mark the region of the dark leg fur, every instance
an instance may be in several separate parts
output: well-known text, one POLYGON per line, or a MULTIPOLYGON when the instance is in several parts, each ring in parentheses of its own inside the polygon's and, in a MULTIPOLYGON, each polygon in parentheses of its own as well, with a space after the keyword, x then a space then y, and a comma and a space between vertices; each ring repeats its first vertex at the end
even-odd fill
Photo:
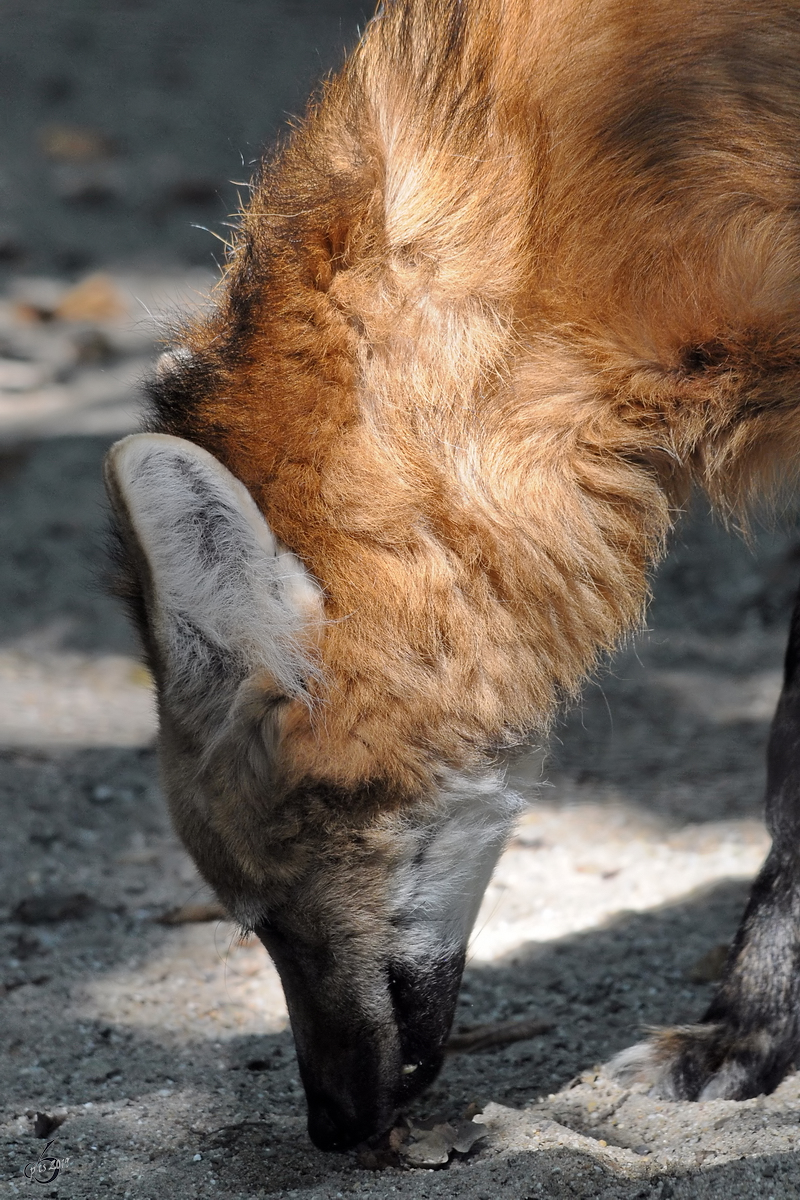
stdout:
POLYGON ((662 1096, 678 1099, 743 1099, 772 1091, 800 1059, 800 591, 792 619, 782 692, 772 725, 768 753, 766 819, 774 844, 755 883, 717 992, 700 1025, 663 1030, 648 1043, 621 1054, 610 1067, 618 1077, 651 1081, 662 1096))

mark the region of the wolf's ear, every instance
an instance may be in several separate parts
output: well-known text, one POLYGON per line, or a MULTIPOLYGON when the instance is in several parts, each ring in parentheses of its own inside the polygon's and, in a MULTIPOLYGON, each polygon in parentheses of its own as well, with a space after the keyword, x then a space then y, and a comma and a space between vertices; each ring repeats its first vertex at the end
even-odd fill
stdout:
POLYGON ((163 708, 189 731, 207 738, 220 731, 245 680, 256 678, 274 701, 303 696, 313 666, 309 653, 323 619, 321 592, 301 563, 277 541, 246 488, 208 452, 187 441, 158 433, 129 436, 111 447, 105 462, 106 484, 130 565, 143 595, 148 637, 155 664, 163 708))

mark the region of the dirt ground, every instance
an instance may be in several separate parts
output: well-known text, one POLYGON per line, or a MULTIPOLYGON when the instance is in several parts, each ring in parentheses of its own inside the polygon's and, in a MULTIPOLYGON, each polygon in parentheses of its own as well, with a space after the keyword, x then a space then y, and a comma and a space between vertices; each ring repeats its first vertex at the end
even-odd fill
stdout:
POLYGON ((245 163, 353 33, 361 12, 351 5, 194 0, 131 3, 5 1, 0 60, 3 107, 14 119, 0 126, 2 294, 0 298, 0 1036, 0 1195, 167 1200, 200 1197, 398 1198, 657 1197, 795 1197, 800 1191, 800 1076, 789 1077, 774 1095, 739 1103, 667 1104, 611 1083, 595 1068, 654 1024, 695 1019, 709 1000, 719 948, 729 941, 768 841, 761 820, 765 745, 800 558, 796 509, 754 533, 750 547, 710 519, 701 500, 687 516, 656 579, 649 629, 619 654, 562 724, 545 765, 535 752, 512 769, 531 805, 496 872, 477 922, 455 1026, 540 1017, 549 1031, 502 1048, 450 1055, 440 1079, 409 1114, 417 1125, 474 1116, 485 1132, 472 1149, 436 1171, 356 1154, 322 1155, 307 1142, 302 1094, 280 985, 264 950, 221 920, 169 926, 158 919, 177 906, 211 900, 169 828, 157 780, 153 697, 122 612, 103 590, 105 510, 99 464, 113 438, 135 427, 138 385, 164 334, 166 313, 201 301, 214 275, 207 225, 222 232, 245 163), (30 1181, 23 1170, 43 1153, 63 1164, 49 1184, 30 1181))

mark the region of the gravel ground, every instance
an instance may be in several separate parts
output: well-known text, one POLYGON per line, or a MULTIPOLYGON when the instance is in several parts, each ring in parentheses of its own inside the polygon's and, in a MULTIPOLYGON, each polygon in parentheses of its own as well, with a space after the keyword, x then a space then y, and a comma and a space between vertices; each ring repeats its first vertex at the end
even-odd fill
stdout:
POLYGON ((485 1135, 441 1170, 410 1168, 398 1154, 324 1156, 306 1140, 303 1099, 280 985, 264 950, 221 920, 167 926, 158 919, 178 907, 212 900, 169 829, 155 769, 153 695, 123 615, 102 590, 104 506, 99 471, 106 445, 136 424, 137 382, 158 348, 171 308, 201 303, 210 282, 208 238, 190 224, 220 222, 231 201, 225 180, 302 94, 311 75, 333 60, 359 18, 353 6, 229 2, 223 14, 208 0, 132 4, 5 2, 1 81, 16 118, 1 129, 4 277, 0 309, 0 797, 4 834, 0 847, 0 1195, 37 1194, 69 1198, 363 1197, 795 1197, 799 1190, 800 1076, 789 1077, 773 1096, 741 1103, 665 1104, 608 1082, 595 1068, 654 1024, 697 1018, 768 842, 761 821, 765 746, 800 555, 795 509, 746 543, 710 520, 701 501, 687 517, 657 578, 649 629, 616 657, 561 726, 548 759, 533 753, 511 771, 531 806, 495 874, 477 924, 455 1025, 539 1017, 550 1031, 503 1048, 451 1055, 438 1082, 409 1114, 417 1127, 473 1116, 485 1135), (36 1187, 22 1173, 50 1143, 63 1168, 48 1186, 36 1187), (103 135, 81 159, 63 131, 68 127, 103 135))

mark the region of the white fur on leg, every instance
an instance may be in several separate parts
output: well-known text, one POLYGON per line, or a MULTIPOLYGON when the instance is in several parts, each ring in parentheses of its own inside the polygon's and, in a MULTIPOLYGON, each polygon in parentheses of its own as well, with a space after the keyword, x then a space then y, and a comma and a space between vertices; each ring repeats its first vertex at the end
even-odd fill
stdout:
MULTIPOLYGON (((603 1073, 623 1086, 642 1084, 647 1086, 651 1096, 666 1100, 678 1100, 686 1097, 679 1093, 672 1072, 677 1056, 675 1050, 672 1055, 659 1054, 657 1042, 645 1041, 628 1048, 617 1055, 604 1066, 603 1073)), ((720 1069, 708 1079, 696 1098, 700 1101, 737 1098, 746 1073, 744 1066, 736 1061, 724 1062, 720 1069)), ((718 1027, 714 1025, 683 1026, 678 1031, 695 1039, 696 1044, 711 1040, 717 1035, 718 1027)))
POLYGON ((657 1061, 653 1042, 643 1041, 621 1051, 602 1067, 602 1073, 622 1086, 626 1087, 638 1083, 656 1086, 661 1084, 665 1066, 657 1061))

